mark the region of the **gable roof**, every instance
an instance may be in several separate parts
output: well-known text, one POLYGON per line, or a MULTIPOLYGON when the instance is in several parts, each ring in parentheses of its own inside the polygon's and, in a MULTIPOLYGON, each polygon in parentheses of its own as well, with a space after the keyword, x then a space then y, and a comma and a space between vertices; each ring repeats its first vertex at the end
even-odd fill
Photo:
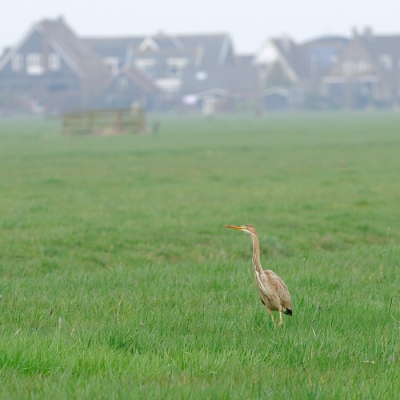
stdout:
POLYGON ((102 58, 111 57, 117 57, 120 61, 120 65, 129 66, 132 53, 138 54, 141 52, 154 53, 155 58, 157 53, 165 52, 171 54, 174 52, 180 53, 186 51, 197 54, 197 63, 201 62, 208 65, 223 64, 229 61, 233 54, 233 45, 229 35, 227 33, 197 34, 183 34, 173 35, 162 33, 149 36, 113 37, 89 37, 83 38, 84 43, 88 46, 102 58))
POLYGON ((135 68, 131 67, 129 68, 124 68, 117 74, 119 75, 114 76, 106 83, 106 87, 111 85, 122 76, 126 77, 132 82, 136 85, 144 92, 149 94, 153 94, 158 92, 159 90, 152 80, 135 68))
POLYGON ((156 51, 167 49, 173 49, 180 50, 184 48, 184 47, 177 37, 171 35, 167 35, 163 33, 159 33, 159 34, 146 37, 139 46, 138 49, 141 51, 145 51, 150 49, 156 51))
POLYGON ((373 56, 377 58, 383 55, 388 55, 393 57, 394 61, 400 61, 400 35, 390 35, 368 36, 362 36, 361 40, 363 40, 364 44, 368 49, 373 56))
POLYGON ((208 64, 217 64, 222 65, 229 61, 229 57, 233 51, 233 43, 228 33, 216 33, 214 34, 206 34, 200 35, 196 34, 192 35, 176 35, 177 38, 185 48, 201 48, 204 55, 204 62, 208 64))
POLYGON ((36 31, 40 32, 45 40, 49 43, 60 56, 80 77, 87 76, 97 75, 101 72, 105 72, 101 59, 83 43, 65 23, 62 17, 54 20, 45 19, 32 25, 21 39, 13 46, 9 50, 0 61, 0 70, 4 67, 23 45, 30 36, 36 31))
POLYGON ((292 54, 293 50, 296 46, 293 40, 288 37, 281 38, 271 38, 265 41, 254 57, 253 62, 254 65, 265 65, 270 66, 276 63, 280 63, 284 70, 287 76, 294 82, 298 80, 297 74, 293 66, 292 54))
POLYGON ((167 48, 162 51, 155 52, 151 50, 143 51, 132 49, 129 50, 126 65, 130 66, 134 66, 143 59, 151 59, 155 61, 153 68, 152 77, 155 79, 168 77, 169 62, 173 60, 177 61, 181 59, 185 66, 185 69, 196 64, 196 59, 198 55, 198 49, 192 49, 192 48, 180 50, 169 48, 167 48))
POLYGON ((233 98, 234 94, 231 92, 225 89, 219 87, 215 87, 196 94, 195 95, 198 99, 202 99, 210 97, 229 98, 233 98))
POLYGON ((341 36, 325 36, 316 39, 310 40, 296 46, 292 56, 291 62, 298 76, 303 79, 323 75, 327 73, 337 61, 340 55, 348 44, 349 40, 348 38, 341 36))
POLYGON ((340 54, 347 45, 349 39, 342 36, 325 36, 298 44, 288 37, 272 38, 267 41, 258 52, 252 62, 257 65, 264 64, 269 65, 279 61, 287 75, 292 81, 309 78, 316 75, 322 75, 330 70, 340 54))
POLYGON ((329 72, 327 79, 338 77, 342 78, 351 76, 366 77, 373 79, 377 79, 378 74, 380 77, 394 75, 398 74, 398 64, 400 61, 400 35, 373 35, 369 31, 366 34, 360 35, 356 33, 349 43, 345 50, 341 53, 340 61, 329 72), (358 62, 368 62, 368 68, 361 69, 357 67, 353 68, 351 72, 344 71, 344 63, 353 63, 354 67, 358 62), (388 59, 392 65, 391 68, 386 68, 383 64, 383 59, 388 59))

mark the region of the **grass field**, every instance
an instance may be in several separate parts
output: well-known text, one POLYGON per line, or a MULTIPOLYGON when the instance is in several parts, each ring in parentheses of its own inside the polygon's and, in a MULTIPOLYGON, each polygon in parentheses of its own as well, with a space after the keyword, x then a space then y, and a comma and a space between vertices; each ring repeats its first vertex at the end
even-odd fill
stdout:
POLYGON ((200 119, 163 117, 158 136, 90 137, 60 137, 58 121, 0 119, 0 360, 1 398, 10 399, 352 399, 396 399, 400 391, 400 115, 386 114, 273 116, 262 118, 217 118, 211 122, 200 119), (293 298, 293 317, 285 317, 285 326, 274 329, 259 299, 251 267, 251 244, 249 236, 223 228, 223 224, 254 224, 259 232, 263 267, 275 270, 286 281, 293 298))

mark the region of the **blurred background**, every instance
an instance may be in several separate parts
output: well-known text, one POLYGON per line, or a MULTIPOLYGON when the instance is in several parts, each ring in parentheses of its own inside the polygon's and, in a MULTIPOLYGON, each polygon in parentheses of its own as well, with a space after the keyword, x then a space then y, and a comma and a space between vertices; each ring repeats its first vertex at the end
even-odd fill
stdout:
POLYGON ((0 26, 0 116, 27 113, 56 115, 79 110, 108 109, 131 109, 149 112, 171 112, 184 114, 253 113, 257 115, 275 111, 377 109, 398 109, 400 102, 400 3, 392 0, 374 1, 287 1, 283 4, 270 1, 247 0, 233 3, 225 0, 189 2, 181 0, 126 3, 120 0, 99 4, 94 1, 44 1, 30 2, 18 0, 4 9, 0 26))
POLYGON ((400 107, 400 0, 235 0, 170 1, 15 0, 2 4, 0 18, 0 365, 3 399, 140 399, 144 398, 319 399, 399 399, 400 257, 400 107), (273 329, 259 299, 251 268, 251 241, 246 235, 223 228, 223 224, 255 224, 264 268, 278 272, 293 295, 294 317, 286 319, 284 329, 273 329))

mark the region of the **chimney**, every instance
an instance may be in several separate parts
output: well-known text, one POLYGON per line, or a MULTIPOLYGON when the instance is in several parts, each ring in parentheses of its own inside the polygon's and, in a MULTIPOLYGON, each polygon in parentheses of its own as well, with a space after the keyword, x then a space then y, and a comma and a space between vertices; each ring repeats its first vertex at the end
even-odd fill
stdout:
POLYGON ((369 39, 370 40, 374 39, 373 38, 373 31, 371 27, 370 26, 366 26, 364 29, 364 34, 365 38, 369 39))
POLYGON ((284 35, 282 38, 282 43, 284 48, 286 52, 289 52, 291 49, 291 41, 289 36, 288 35, 284 35))
POLYGON ((357 27, 353 27, 351 33, 352 31, 352 37, 355 38, 359 36, 358 30, 357 27))

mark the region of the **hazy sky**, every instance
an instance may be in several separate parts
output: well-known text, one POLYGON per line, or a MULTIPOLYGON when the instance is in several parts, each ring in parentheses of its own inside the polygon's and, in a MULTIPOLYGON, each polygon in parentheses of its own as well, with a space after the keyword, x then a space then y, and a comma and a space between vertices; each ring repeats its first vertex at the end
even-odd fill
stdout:
POLYGON ((360 28, 371 26, 376 33, 400 33, 400 0, 235 0, 134 0, 130 1, 122 0, 104 1, 92 0, 12 0, 2 5, 0 20, 0 48, 14 44, 32 23, 45 18, 53 18, 63 15, 67 23, 79 35, 118 35, 147 34, 162 31, 169 33, 216 32, 226 31, 230 33, 239 52, 255 52, 266 37, 287 34, 300 41, 312 37, 327 34, 349 34, 353 26, 360 28))

